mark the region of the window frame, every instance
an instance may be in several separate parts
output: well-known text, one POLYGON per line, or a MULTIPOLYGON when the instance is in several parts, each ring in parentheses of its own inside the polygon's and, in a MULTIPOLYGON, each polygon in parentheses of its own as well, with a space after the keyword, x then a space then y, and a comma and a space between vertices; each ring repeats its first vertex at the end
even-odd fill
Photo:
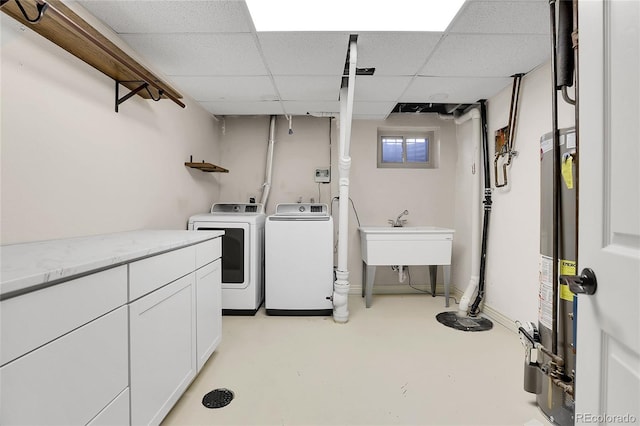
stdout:
POLYGON ((405 129, 399 128, 379 128, 377 138, 377 168, 396 168, 419 169, 430 169, 437 168, 437 151, 436 147, 439 142, 439 128, 433 128, 405 129), (413 162, 407 161, 407 153, 406 144, 407 139, 414 139, 417 138, 423 138, 427 140, 427 162, 413 162), (402 162, 382 162, 383 148, 383 140, 386 138, 393 138, 402 139, 402 162))

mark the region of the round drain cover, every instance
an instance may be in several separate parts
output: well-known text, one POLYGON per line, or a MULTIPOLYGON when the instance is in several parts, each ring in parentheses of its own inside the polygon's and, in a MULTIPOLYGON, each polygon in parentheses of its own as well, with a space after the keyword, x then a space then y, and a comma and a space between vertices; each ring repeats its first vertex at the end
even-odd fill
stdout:
POLYGON ((205 407, 210 408, 220 408, 225 406, 229 404, 234 398, 234 394, 231 390, 223 388, 219 388, 221 389, 216 389, 206 394, 203 398, 202 403, 205 407))

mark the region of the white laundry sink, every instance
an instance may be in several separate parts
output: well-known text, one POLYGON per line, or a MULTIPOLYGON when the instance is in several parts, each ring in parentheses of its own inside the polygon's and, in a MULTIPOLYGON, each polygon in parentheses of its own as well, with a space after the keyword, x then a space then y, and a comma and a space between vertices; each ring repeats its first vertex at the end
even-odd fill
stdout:
POLYGON ((361 239, 361 249, 363 264, 363 283, 362 294, 367 308, 371 306, 376 267, 380 265, 396 265, 400 266, 421 265, 429 266, 431 289, 431 294, 435 297, 436 289, 437 265, 443 265, 445 294, 445 307, 449 306, 450 270, 453 235, 455 231, 451 229, 428 226, 407 227, 373 226, 359 227, 361 239))
POLYGON ((360 228, 362 260, 368 265, 449 265, 451 261, 451 254, 454 229, 429 226, 411 226, 401 227, 379 226, 364 226, 360 228))

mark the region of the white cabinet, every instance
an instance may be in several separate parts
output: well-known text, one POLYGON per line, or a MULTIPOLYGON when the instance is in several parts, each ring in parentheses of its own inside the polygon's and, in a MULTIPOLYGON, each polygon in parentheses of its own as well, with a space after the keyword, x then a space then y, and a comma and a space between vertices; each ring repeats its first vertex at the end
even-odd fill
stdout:
MULTIPOLYGON (((0 381, 2 388, 0 395, 0 425, 63 425, 86 424, 112 402, 128 387, 127 307, 123 306, 3 366, 0 370, 0 381)), ((128 424, 129 412, 127 406, 112 418, 120 424, 128 424)))
POLYGON ((77 424, 94 426, 159 424, 181 396, 220 342, 221 336, 221 232, 210 233, 187 231, 142 231, 130 233, 12 246, 2 250, 2 280, 0 310, 0 425, 77 424))
POLYGON ((221 281, 220 238, 146 259, 130 264, 130 295, 135 296, 143 295, 130 303, 130 368, 131 424, 136 425, 159 424, 187 388, 201 367, 218 345, 221 337, 221 281))
POLYGON ((196 271, 196 299, 197 303, 196 307, 197 355, 197 369, 198 373, 221 341, 222 323, 221 318, 222 306, 221 301, 222 297, 221 280, 221 260, 219 259, 214 262, 210 263, 196 271))
POLYGON ((196 374, 195 296, 195 275, 192 273, 130 304, 130 362, 131 420, 133 425, 159 424, 182 394, 196 374))

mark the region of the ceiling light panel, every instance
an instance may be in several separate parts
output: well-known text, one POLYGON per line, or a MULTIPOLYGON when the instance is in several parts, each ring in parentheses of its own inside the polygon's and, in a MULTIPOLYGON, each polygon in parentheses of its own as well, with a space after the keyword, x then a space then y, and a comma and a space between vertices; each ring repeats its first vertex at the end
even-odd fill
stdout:
POLYGON ((270 31, 444 31, 455 16, 465 0, 406 0, 384 1, 358 0, 246 0, 257 32, 270 31))

